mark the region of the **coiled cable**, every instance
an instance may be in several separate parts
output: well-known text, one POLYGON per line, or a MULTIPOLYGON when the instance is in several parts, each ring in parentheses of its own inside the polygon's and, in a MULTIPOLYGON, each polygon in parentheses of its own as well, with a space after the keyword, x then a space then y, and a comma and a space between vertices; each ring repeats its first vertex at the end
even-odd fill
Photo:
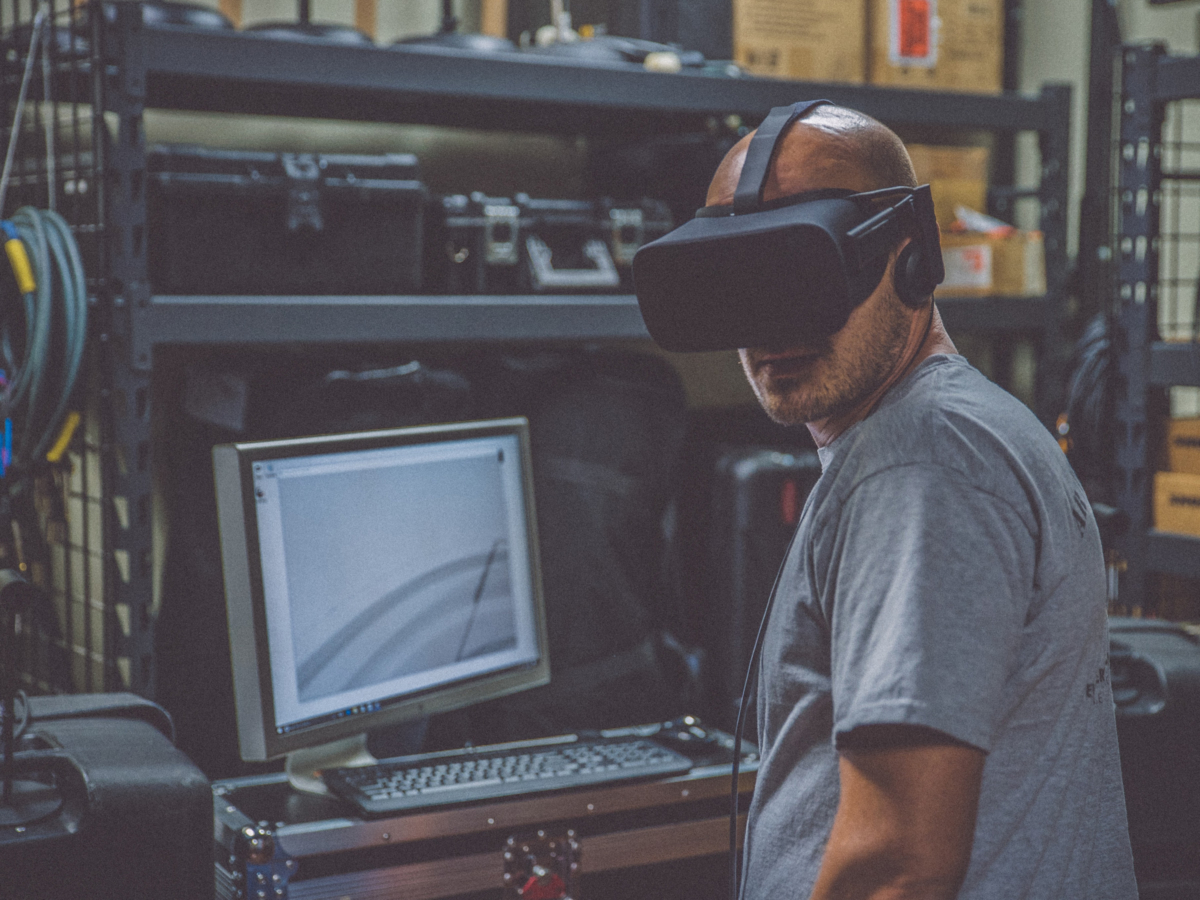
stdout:
POLYGON ((22 207, 10 219, 0 223, 21 302, 6 306, 0 319, 0 357, 8 381, 5 393, 6 416, 14 422, 10 464, 26 472, 43 459, 58 437, 83 361, 87 332, 87 288, 80 251, 65 220, 55 212, 22 207), (19 311, 21 322, 14 321, 13 306, 19 311))

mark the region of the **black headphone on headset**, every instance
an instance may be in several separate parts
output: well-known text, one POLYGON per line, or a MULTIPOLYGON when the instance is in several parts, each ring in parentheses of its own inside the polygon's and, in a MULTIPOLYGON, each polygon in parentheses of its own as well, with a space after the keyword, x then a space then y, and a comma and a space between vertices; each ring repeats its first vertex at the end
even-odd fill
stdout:
POLYGON ((899 299, 908 307, 914 309, 921 309, 930 298, 940 279, 934 281, 927 262, 928 250, 911 241, 899 253, 896 260, 893 277, 895 291, 899 299))

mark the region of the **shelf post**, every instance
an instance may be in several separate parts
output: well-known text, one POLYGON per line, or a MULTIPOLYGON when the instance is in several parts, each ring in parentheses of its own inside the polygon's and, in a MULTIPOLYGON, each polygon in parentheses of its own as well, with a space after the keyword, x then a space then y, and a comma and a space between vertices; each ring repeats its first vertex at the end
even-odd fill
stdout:
POLYGON ((1065 405, 1065 375, 1069 362, 1070 349, 1063 337, 1063 325, 1069 263, 1067 252, 1067 218, 1069 182, 1068 166, 1070 137, 1071 89, 1069 85, 1053 84, 1042 88, 1041 101, 1053 110, 1049 124, 1038 131, 1041 162, 1041 178, 1038 193, 1040 205, 1040 229, 1043 234, 1047 280, 1046 311, 1040 343, 1036 405, 1040 418, 1050 428, 1065 405))
POLYGON ((1162 158, 1161 137, 1165 105, 1155 99, 1158 67, 1165 48, 1159 45, 1123 49, 1117 184, 1117 276, 1112 310, 1116 372, 1113 384, 1117 506, 1128 514, 1131 524, 1117 545, 1128 567, 1121 580, 1121 604, 1132 607, 1143 605, 1146 597, 1146 533, 1150 526, 1151 463, 1148 449, 1150 347, 1157 336, 1157 316, 1162 158))
POLYGON ((104 85, 102 108, 116 117, 116 132, 105 161, 105 252, 107 263, 102 300, 108 327, 105 333, 104 395, 107 405, 104 460, 106 557, 106 642, 113 665, 108 668, 109 689, 130 690, 152 698, 154 692, 150 405, 150 349, 138 349, 137 333, 149 307, 150 297, 146 253, 146 162, 143 121, 146 86, 145 44, 140 3, 115 4, 116 21, 102 28, 109 74, 104 85))

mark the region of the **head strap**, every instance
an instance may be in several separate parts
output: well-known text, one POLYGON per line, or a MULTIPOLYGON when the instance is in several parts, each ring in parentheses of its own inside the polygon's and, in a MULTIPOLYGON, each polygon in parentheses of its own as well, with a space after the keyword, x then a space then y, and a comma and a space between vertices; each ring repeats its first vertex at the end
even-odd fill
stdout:
POLYGON ((755 211, 761 207, 765 184, 771 163, 775 155, 780 138, 792 122, 802 118, 818 105, 831 104, 829 100, 799 101, 791 106, 774 107, 758 128, 749 145, 734 196, 733 211, 735 215, 755 211))

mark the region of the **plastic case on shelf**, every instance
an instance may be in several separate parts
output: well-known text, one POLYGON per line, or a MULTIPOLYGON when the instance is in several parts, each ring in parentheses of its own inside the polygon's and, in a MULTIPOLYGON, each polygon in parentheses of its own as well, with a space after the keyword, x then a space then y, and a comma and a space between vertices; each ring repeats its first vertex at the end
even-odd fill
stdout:
POLYGON ((632 202, 538 199, 520 193, 513 198, 490 197, 478 192, 468 195, 453 195, 440 198, 430 219, 427 258, 427 289, 448 294, 526 294, 618 293, 632 290, 630 268, 634 254, 642 244, 666 233, 673 226, 670 212, 664 203, 645 199, 632 202))
POLYGON ((151 282, 156 292, 170 294, 404 294, 418 292, 421 282, 423 222, 427 196, 416 157, 408 154, 364 155, 330 155, 233 151, 187 146, 158 146, 148 151, 148 251, 151 282))

